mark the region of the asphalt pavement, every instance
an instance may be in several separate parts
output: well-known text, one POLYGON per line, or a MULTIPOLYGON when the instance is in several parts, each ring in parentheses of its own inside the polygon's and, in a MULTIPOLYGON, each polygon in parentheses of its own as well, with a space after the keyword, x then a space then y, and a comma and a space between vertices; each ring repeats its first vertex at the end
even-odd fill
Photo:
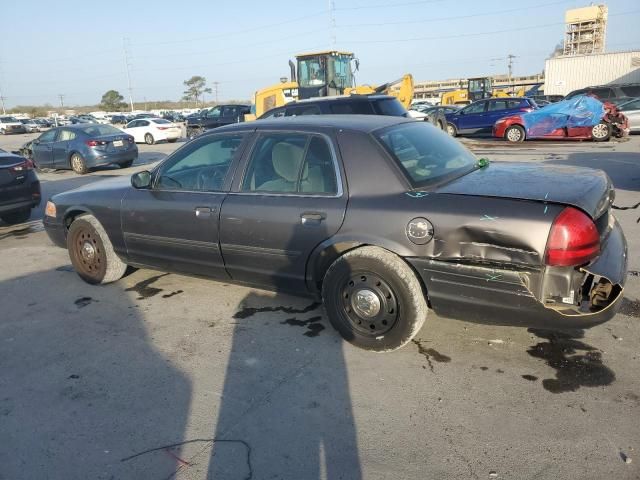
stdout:
MULTIPOLYGON (((321 306, 308 299, 149 270, 137 270, 114 284, 96 287, 83 283, 73 271, 66 251, 53 246, 41 228, 42 205, 27 224, 11 227, 0 225, 0 414, 0 479, 345 479, 640 479, 640 223, 640 209, 616 211, 630 245, 630 267, 622 310, 612 321, 589 330, 562 333, 473 323, 438 317, 432 312, 415 341, 397 352, 380 354, 361 351, 342 341, 330 325, 321 306)), ((463 140, 480 156, 495 161, 537 162, 547 165, 579 165, 604 169, 615 182, 618 206, 640 202, 640 135, 623 142, 529 142, 515 146, 492 140, 463 140)), ((106 169, 81 177, 69 171, 40 173, 44 199, 54 193, 116 175, 126 175, 154 164, 180 145, 140 145, 140 158, 131 169, 106 169)), ((13 150, 30 136, 0 136, 0 148, 13 150)))

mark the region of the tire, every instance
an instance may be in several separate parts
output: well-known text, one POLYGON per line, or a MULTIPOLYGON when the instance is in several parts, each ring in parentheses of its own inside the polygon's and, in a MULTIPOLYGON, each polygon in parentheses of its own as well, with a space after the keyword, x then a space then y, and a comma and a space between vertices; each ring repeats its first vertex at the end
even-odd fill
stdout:
POLYGON ((178 140, 174 138, 175 139, 167 139, 167 142, 170 143, 174 143, 178 140))
POLYGON ((447 122, 446 131, 450 136, 455 137, 458 135, 456 127, 452 124, 447 122))
POLYGON ((519 125, 510 125, 505 131, 504 135, 504 139, 512 143, 522 143, 525 139, 525 130, 519 125))
POLYGON ((152 134, 148 133, 144 135, 144 140, 147 145, 153 145, 155 142, 155 140, 152 134))
POLYGON ((445 131, 446 129, 442 121, 440 120, 438 120, 437 123, 437 127, 441 130, 445 131))
POLYGON ((131 167, 134 161, 135 160, 129 160, 125 162, 122 162, 120 165, 121 168, 127 168, 131 167))
POLYGON ((0 134, 5 135, 6 133, 5 129, 3 128, 4 129, 0 129, 0 134))
POLYGON ((427 304, 421 284, 413 271, 401 258, 382 248, 368 246, 352 250, 338 258, 327 271, 324 277, 322 291, 323 302, 330 321, 333 326, 345 340, 360 348, 373 351, 382 352, 395 350, 407 344, 418 332, 424 323, 427 315, 427 304), (354 302, 355 298, 364 299, 363 303, 354 302), (367 304, 367 297, 372 300, 367 304))
POLYGON ((13 225, 23 223, 29 220, 31 213, 31 208, 21 210, 14 212, 5 214, 0 217, 5 223, 13 225))
POLYGON ((603 142, 608 140, 611 136, 612 132, 612 128, 610 124, 604 121, 592 127, 591 133, 593 141, 598 142, 603 142))
POLYGON ((73 171, 78 174, 83 175, 87 173, 88 169, 85 161, 79 153, 73 153, 70 158, 70 164, 73 171))
POLYGON ((86 282, 90 284, 105 284, 119 280, 125 273, 127 266, 116 254, 105 230, 96 218, 91 215, 82 215, 74 220, 69 229, 67 236, 67 247, 71 261, 78 275, 86 282))

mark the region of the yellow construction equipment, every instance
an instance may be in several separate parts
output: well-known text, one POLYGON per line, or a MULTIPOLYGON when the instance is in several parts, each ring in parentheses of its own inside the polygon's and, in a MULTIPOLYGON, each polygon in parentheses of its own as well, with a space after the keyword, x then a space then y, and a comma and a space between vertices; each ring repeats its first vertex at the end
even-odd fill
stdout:
POLYGON ((441 105, 466 104, 485 98, 488 98, 492 96, 492 79, 489 77, 468 78, 467 88, 462 88, 452 91, 443 93, 441 97, 441 105))
POLYGON ((256 92, 254 98, 254 104, 255 112, 249 115, 245 115, 245 121, 253 120, 272 108, 281 106, 291 101, 317 97, 335 96, 352 93, 360 94, 385 93, 396 96, 405 107, 409 106, 413 97, 413 79, 410 75, 406 75, 397 81, 387 83, 378 87, 365 85, 356 87, 353 72, 359 68, 358 61, 352 52, 331 50, 297 55, 296 60, 297 64, 289 61, 291 77, 278 84, 267 87, 256 92))

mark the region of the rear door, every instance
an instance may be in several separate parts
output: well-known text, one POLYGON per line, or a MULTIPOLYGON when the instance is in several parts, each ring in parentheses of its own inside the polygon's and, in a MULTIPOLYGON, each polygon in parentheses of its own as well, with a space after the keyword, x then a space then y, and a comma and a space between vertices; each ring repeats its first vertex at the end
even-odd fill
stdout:
POLYGON ((69 147, 71 142, 76 139, 77 134, 78 133, 72 130, 63 128, 60 131, 56 140, 53 144, 52 150, 53 160, 53 166, 56 168, 64 168, 69 166, 69 147))
POLYGON ((144 141, 141 135, 140 134, 139 124, 139 120, 134 120, 130 122, 129 122, 124 129, 125 133, 126 133, 134 137, 134 141, 136 142, 140 142, 144 141))
POLYGON ((53 168, 53 146, 60 129, 56 128, 44 133, 34 141, 32 143, 33 160, 38 167, 53 168))
POLYGON ((334 139, 327 134, 289 131, 263 131, 257 135, 248 157, 242 178, 234 179, 234 187, 223 204, 221 216, 221 248, 227 270, 233 280, 290 291, 306 292, 305 276, 307 261, 312 251, 317 245, 337 232, 342 224, 347 201, 334 139))

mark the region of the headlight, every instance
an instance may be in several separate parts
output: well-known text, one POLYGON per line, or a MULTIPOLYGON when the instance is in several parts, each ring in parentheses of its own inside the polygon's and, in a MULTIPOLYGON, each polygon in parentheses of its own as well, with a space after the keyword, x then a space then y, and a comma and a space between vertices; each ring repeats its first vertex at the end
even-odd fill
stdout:
POLYGON ((46 205, 45 212, 45 216, 56 218, 56 206, 52 201, 48 201, 46 205))

